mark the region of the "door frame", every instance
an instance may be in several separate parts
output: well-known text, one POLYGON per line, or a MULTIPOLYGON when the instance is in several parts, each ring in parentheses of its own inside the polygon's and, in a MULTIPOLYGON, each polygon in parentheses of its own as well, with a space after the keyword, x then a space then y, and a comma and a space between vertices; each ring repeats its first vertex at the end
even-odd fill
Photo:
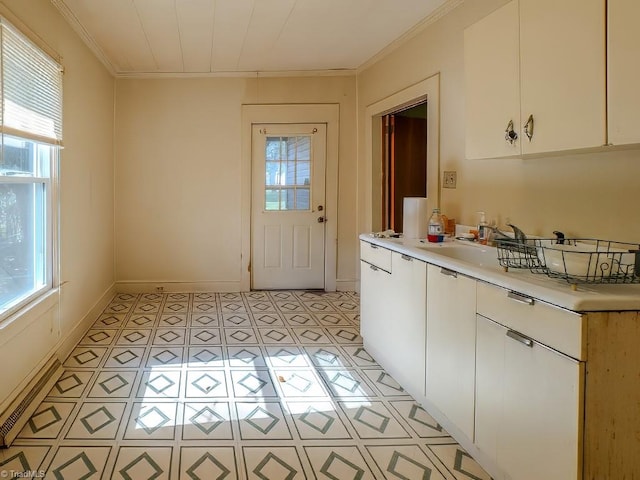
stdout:
POLYGON ((440 184, 440 76, 438 72, 432 76, 388 96, 366 107, 364 121, 365 153, 364 157, 365 161, 363 175, 362 191, 364 198, 360 195, 359 200, 364 207, 360 212, 359 223, 361 232, 370 232, 378 227, 373 224, 379 223, 379 218, 374 218, 374 205, 379 205, 379 202, 374 202, 374 184, 381 185, 379 179, 382 155, 381 121, 382 116, 426 100, 427 107, 427 211, 440 206, 441 189, 440 184))
POLYGON ((339 128, 339 104, 292 104, 288 105, 278 104, 243 104, 242 109, 241 192, 241 276, 240 287, 242 291, 249 291, 251 287, 251 249, 252 233, 251 228, 252 170, 252 127, 256 124, 289 124, 322 123, 327 124, 326 145, 325 194, 325 209, 326 213, 325 236, 324 283, 326 291, 335 291, 337 278, 337 239, 338 227, 337 223, 339 128))

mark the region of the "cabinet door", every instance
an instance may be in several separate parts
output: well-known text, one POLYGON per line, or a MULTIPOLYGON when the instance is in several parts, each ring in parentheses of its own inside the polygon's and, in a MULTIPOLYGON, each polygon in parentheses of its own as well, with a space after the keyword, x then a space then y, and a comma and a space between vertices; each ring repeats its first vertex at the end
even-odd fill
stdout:
POLYGON ((511 478, 522 480, 577 480, 582 478, 582 446, 583 364, 508 330, 505 340, 505 360, 503 413, 497 461, 511 478))
POLYGON ((384 347, 386 340, 385 324, 389 323, 388 312, 388 296, 391 283, 391 275, 387 272, 375 266, 361 260, 361 333, 365 347, 374 357, 378 351, 384 351, 384 347))
POLYGON ((505 360, 504 356, 506 333, 507 329, 500 325, 482 316, 477 315, 476 348, 476 394, 475 433, 474 442, 480 451, 497 464, 498 450, 499 428, 502 422, 505 360))
POLYGON ((390 290, 390 318, 385 332, 386 348, 392 359, 389 366, 384 365, 391 375, 414 397, 424 396, 425 388, 425 343, 427 279, 427 267, 425 262, 394 252, 392 256, 392 286, 390 290))
POLYGON ((522 135, 522 154, 549 152, 601 146, 606 143, 605 22, 605 0, 520 0, 520 26, 521 126, 526 123, 531 114, 533 119, 533 137, 530 141, 522 135))
POLYGON ((520 108, 519 65, 519 38, 518 1, 512 1, 465 30, 464 35, 464 46, 466 121, 466 159, 509 157, 520 155, 520 138, 511 144, 505 140, 505 131, 510 121, 513 123, 515 131, 519 133, 520 108))
POLYGON ((638 59, 640 52, 640 2, 636 0, 608 0, 608 142, 617 145, 640 143, 640 129, 638 125, 638 113, 640 109, 640 90, 637 85, 640 74, 640 63, 638 59))
POLYGON ((475 364, 476 326, 475 310, 476 304, 476 281, 472 279, 429 264, 428 271, 427 298, 426 397, 452 422, 470 439, 473 439, 474 425, 475 364))

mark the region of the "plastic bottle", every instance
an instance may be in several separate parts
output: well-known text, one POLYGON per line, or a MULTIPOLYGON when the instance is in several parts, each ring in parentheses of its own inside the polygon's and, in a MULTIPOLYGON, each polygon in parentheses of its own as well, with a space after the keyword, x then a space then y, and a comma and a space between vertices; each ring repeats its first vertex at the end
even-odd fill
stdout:
POLYGON ((428 234, 427 238, 429 242, 442 242, 444 238, 444 226, 442 217, 439 208, 434 208, 431 216, 428 223, 428 234))
POLYGON ((485 212, 482 211, 478 212, 479 217, 478 227, 478 242, 486 245, 488 240, 490 231, 489 226, 486 220, 485 212))

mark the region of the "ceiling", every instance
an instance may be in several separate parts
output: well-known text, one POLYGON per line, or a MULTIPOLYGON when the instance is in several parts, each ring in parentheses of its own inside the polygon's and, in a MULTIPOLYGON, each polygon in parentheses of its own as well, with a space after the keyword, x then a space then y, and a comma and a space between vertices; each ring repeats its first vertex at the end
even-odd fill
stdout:
POLYGON ((353 71, 416 32, 457 5, 463 0, 51 0, 111 72, 120 76, 156 74, 237 75, 254 73, 309 72, 344 70, 353 71))

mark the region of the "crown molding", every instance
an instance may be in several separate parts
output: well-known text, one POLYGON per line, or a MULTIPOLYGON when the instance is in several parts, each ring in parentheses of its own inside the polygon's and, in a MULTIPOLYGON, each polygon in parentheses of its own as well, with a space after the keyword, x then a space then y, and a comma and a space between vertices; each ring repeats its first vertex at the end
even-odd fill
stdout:
POLYGON ((114 75, 119 79, 138 79, 161 78, 256 78, 254 79, 265 78, 300 77, 315 77, 356 76, 356 69, 329 69, 325 70, 272 71, 242 71, 238 72, 234 71, 214 72, 119 72, 114 75))
POLYGON ((412 28, 392 42, 386 46, 376 54, 361 65, 355 70, 359 74, 376 63, 425 30, 431 25, 464 3, 464 0, 446 0, 444 3, 412 28))
POLYGON ((95 40, 82 25, 78 19, 64 2, 64 0, 50 0, 51 2, 58 10, 72 28, 80 37, 85 44, 105 67, 112 76, 116 76, 116 71, 113 65, 109 60, 104 52, 95 40))

